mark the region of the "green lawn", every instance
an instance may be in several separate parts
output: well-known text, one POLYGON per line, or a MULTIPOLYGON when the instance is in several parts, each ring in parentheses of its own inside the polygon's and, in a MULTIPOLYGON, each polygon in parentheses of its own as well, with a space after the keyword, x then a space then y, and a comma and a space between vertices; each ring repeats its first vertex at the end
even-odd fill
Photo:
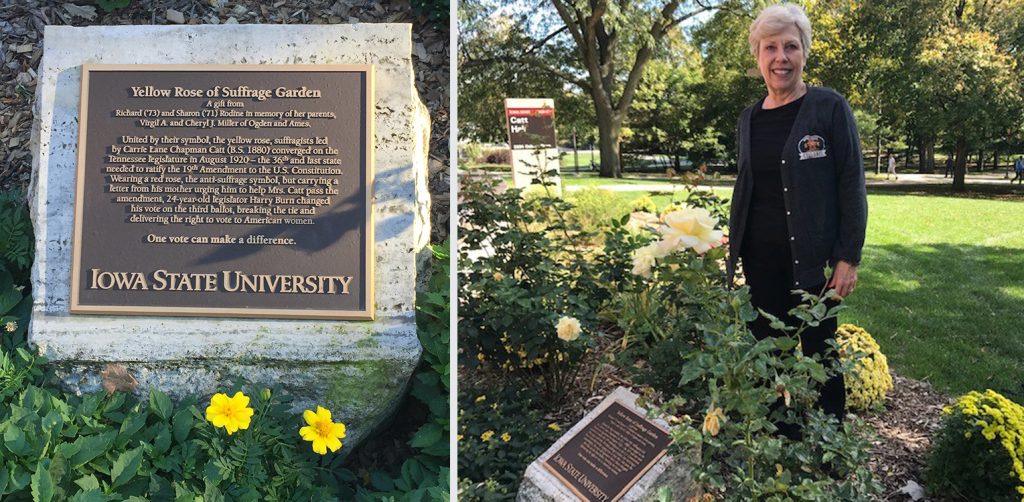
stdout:
MULTIPOLYGON (((869 224, 856 293, 850 297, 839 321, 858 324, 874 335, 895 371, 902 375, 927 380, 945 392, 955 394, 991 388, 1018 402, 1024 402, 1024 202, 1018 199, 999 200, 928 195, 870 193, 869 198, 869 224)), ((647 192, 609 192, 609 205, 624 207, 647 192)), ((674 198, 670 195, 657 193, 651 197, 661 209, 674 198)), ((715 189, 723 198, 732 195, 728 189, 715 189)))
POLYGON ((944 391, 955 393, 992 388, 1019 402, 1024 401, 1024 217, 1024 205, 1020 201, 881 194, 869 196, 869 224, 857 291, 848 301, 849 308, 841 316, 841 321, 861 325, 873 334, 899 374, 928 380, 944 391))

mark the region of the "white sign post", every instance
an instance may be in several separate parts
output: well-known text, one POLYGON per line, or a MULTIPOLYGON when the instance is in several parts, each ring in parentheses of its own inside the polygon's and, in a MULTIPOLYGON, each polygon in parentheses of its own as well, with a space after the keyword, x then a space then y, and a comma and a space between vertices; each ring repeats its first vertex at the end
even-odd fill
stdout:
POLYGON ((557 195, 561 195, 561 185, 559 173, 559 159, 554 124, 554 103, 552 99, 531 99, 509 98, 504 101, 511 154, 513 181, 514 187, 528 187, 538 178, 553 184, 552 188, 557 195))

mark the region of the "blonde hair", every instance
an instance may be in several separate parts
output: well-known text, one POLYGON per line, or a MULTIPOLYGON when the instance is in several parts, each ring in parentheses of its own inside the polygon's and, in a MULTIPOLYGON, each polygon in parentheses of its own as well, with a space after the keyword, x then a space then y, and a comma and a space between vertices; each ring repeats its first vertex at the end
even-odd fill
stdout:
POLYGON ((792 26, 796 28, 800 37, 803 53, 805 58, 809 55, 811 44, 811 24, 803 9, 799 6, 791 3, 783 3, 769 6, 763 9, 751 25, 748 39, 752 54, 756 56, 761 39, 781 33, 792 26))

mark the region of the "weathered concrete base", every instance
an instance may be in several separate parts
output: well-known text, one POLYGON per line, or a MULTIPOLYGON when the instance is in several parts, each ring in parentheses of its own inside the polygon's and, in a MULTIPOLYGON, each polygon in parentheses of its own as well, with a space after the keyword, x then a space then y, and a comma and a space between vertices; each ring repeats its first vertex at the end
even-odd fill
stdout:
POLYGON ((36 261, 33 267, 33 312, 28 339, 52 361, 62 381, 75 392, 99 390, 99 371, 107 363, 122 363, 140 383, 139 395, 156 386, 175 396, 189 395, 208 396, 240 379, 258 388, 278 384, 294 396, 296 409, 322 404, 348 425, 346 444, 352 446, 388 416, 404 391, 421 353, 415 326, 415 295, 429 237, 429 193, 426 185, 430 119, 415 90, 411 54, 411 26, 399 24, 360 24, 352 25, 293 26, 279 25, 65 27, 48 25, 36 94, 33 172, 30 201, 36 239, 36 261), (369 64, 375 65, 375 184, 374 189, 376 321, 360 322, 69 315, 70 280, 81 67, 84 63, 119 64, 369 64))
MULTIPOLYGON (((536 460, 528 466, 517 495, 517 502, 578 502, 582 500, 565 486, 554 476, 543 467, 544 462, 549 458, 615 400, 646 416, 646 411, 635 404, 638 396, 624 387, 619 387, 614 391, 567 432, 536 460)), ((642 502, 658 500, 658 492, 661 487, 668 487, 671 494, 670 500, 685 501, 694 496, 702 493, 690 474, 692 465, 700 461, 700 452, 698 448, 681 455, 666 455, 660 460, 619 500, 623 502, 642 502)), ((667 428, 667 422, 659 418, 653 421, 667 428)))

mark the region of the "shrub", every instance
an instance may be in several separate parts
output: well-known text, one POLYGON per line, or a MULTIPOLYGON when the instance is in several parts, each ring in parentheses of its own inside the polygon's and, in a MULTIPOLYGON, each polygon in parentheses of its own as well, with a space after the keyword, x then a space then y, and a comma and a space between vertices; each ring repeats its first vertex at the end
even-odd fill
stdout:
POLYGON ((853 369, 845 379, 847 394, 846 401, 848 408, 862 410, 881 409, 884 405, 887 393, 893 389, 893 383, 887 363, 887 359, 874 339, 866 330, 851 324, 842 324, 837 331, 837 339, 840 349, 841 358, 853 363, 853 369))
POLYGON ((482 146, 478 143, 466 143, 464 144, 460 144, 458 150, 460 163, 472 163, 477 161, 482 156, 482 146))
POLYGON ((644 195, 630 202, 631 211, 638 212, 657 213, 657 205, 649 195, 644 195))
POLYGON ((459 382, 459 428, 457 436, 460 485, 458 500, 513 500, 527 465, 541 455, 559 436, 558 427, 547 423, 534 400, 535 395, 525 391, 512 389, 502 390, 491 386, 459 382))
POLYGON ((465 198, 459 206, 461 228, 459 282, 463 288, 459 297, 460 364, 469 369, 493 373, 497 379, 512 381, 514 388, 530 388, 543 394, 546 406, 557 407, 566 394, 590 345, 597 309, 606 296, 596 283, 597 269, 583 254, 583 245, 591 237, 564 217, 573 207, 562 199, 545 196, 523 198, 519 189, 511 189, 499 194, 493 181, 466 179, 461 192, 465 198), (582 335, 573 340, 560 339, 557 326, 562 317, 572 317, 581 323, 582 335))
POLYGON ((1024 407, 989 389, 982 393, 973 391, 959 398, 954 404, 943 409, 944 421, 931 453, 926 472, 929 491, 959 500, 1018 501, 1024 499, 1024 407))
POLYGON ((805 303, 789 312, 804 323, 799 327, 790 327, 766 313, 774 328, 791 334, 756 340, 746 325, 757 316, 750 304, 749 288, 728 292, 720 303, 708 305, 713 320, 704 325, 704 348, 690 356, 681 373, 683 383, 702 378, 708 389, 702 430, 682 428, 674 439, 686 449, 701 442, 703 460, 695 469, 695 479, 724 492, 725 500, 868 500, 880 494, 882 486, 874 480, 868 467, 871 445, 864 422, 851 414, 841 426, 835 418, 813 408, 818 395, 816 386, 829 379, 829 372, 817 357, 804 356, 797 347, 802 329, 835 315, 839 307, 827 308, 825 298, 834 298, 833 290, 820 297, 801 291, 805 303), (801 432, 792 438, 779 432, 781 424, 795 424, 801 432))
POLYGON ((505 147, 500 149, 493 149, 483 152, 477 160, 477 163, 484 164, 494 164, 511 165, 511 151, 505 147))
POLYGON ((11 275, 16 284, 23 286, 29 284, 29 269, 33 259, 33 231, 28 208, 21 192, 0 192, 0 266, 6 269, 11 275))
POLYGON ((628 207, 617 199, 611 191, 589 187, 582 190, 570 193, 565 197, 574 206, 566 215, 568 221, 578 225, 584 231, 595 236, 599 236, 610 227, 612 221, 616 220, 629 211, 628 207))

